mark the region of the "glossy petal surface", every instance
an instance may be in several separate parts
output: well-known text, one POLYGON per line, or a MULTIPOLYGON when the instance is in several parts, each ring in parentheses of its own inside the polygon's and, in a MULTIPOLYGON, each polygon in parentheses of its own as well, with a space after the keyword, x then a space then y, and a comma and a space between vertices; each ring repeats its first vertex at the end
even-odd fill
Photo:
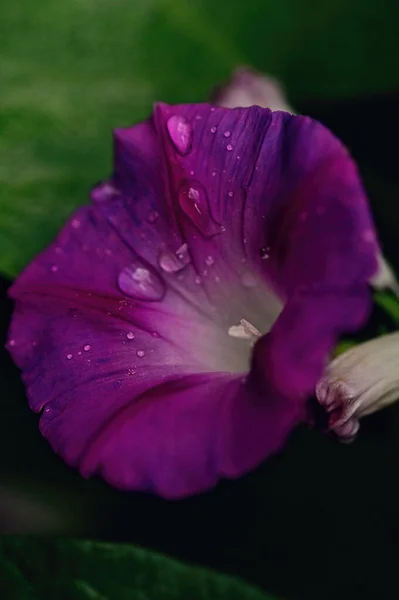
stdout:
POLYGON ((22 371, 32 409, 42 413, 40 428, 55 450, 87 476, 97 471, 118 488, 148 490, 173 499, 210 488, 223 476, 235 477, 249 470, 281 446, 292 428, 304 417, 306 401, 322 372, 329 353, 341 333, 360 327, 367 316, 370 301, 367 283, 376 270, 378 247, 366 199, 355 167, 344 147, 323 127, 310 119, 256 107, 231 110, 204 105, 161 106, 156 106, 152 119, 135 127, 115 132, 115 170, 110 180, 95 187, 91 204, 74 214, 54 242, 22 274, 10 291, 17 304, 7 345, 22 371), (231 336, 243 322, 250 324, 248 338, 231 336))

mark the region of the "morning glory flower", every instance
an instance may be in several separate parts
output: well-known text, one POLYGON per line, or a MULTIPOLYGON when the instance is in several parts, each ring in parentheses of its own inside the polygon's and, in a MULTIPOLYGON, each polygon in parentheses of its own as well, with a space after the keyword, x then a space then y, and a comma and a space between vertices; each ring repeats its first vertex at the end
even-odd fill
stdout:
POLYGON ((399 333, 395 332, 378 337, 358 345, 335 358, 330 364, 316 386, 317 399, 326 410, 329 415, 329 428, 344 440, 352 440, 356 435, 360 426, 359 419, 364 416, 369 415, 391 404, 399 398, 399 333))
POLYGON ((322 125, 306 117, 259 107, 228 109, 207 104, 175 105, 157 104, 150 119, 131 128, 115 130, 113 176, 93 188, 91 202, 72 215, 53 243, 29 265, 10 289, 15 307, 7 345, 23 376, 31 408, 40 414, 40 429, 55 451, 86 477, 98 473, 117 488, 149 491, 171 499, 209 490, 222 478, 235 478, 251 470, 282 447, 292 429, 307 418, 307 404, 341 334, 360 329, 369 315, 371 299, 368 283, 377 271, 378 244, 367 200, 355 165, 344 146, 322 125))
POLYGON ((269 108, 274 111, 279 110, 294 113, 287 100, 281 84, 275 79, 257 72, 250 68, 246 67, 240 67, 235 70, 230 78, 225 84, 220 86, 214 91, 213 98, 216 104, 227 108, 246 107, 257 105, 265 108, 269 108))
MULTIPOLYGON (((360 427, 359 419, 384 408, 399 399, 399 334, 390 334, 356 345, 330 362, 316 386, 316 398, 328 414, 329 429, 343 441, 353 441, 360 427)), ((215 94, 215 101, 222 106, 228 107, 257 105, 274 110, 282 110, 294 113, 287 100, 284 92, 278 81, 248 68, 240 68, 235 71, 226 84, 219 87, 215 94)), ((389 290, 399 298, 399 286, 392 268, 380 252, 377 254, 378 268, 370 283, 376 290, 389 290)))

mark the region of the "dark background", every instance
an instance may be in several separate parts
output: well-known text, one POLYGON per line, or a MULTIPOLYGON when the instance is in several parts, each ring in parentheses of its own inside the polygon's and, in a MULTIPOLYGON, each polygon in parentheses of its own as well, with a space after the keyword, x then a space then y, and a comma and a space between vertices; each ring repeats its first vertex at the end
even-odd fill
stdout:
MULTIPOLYGON (((317 431, 304 428, 296 431, 281 454, 265 463, 255 472, 235 482, 225 482, 206 495, 174 503, 140 494, 119 492, 96 480, 85 481, 57 458, 38 432, 38 418, 28 408, 19 374, 4 349, 0 349, 0 482, 15 489, 18 497, 26 500, 27 507, 18 508, 18 502, 0 505, 0 532, 47 532, 140 544, 183 559, 235 574, 287 598, 310 599, 390 599, 399 597, 398 565, 399 559, 399 490, 397 485, 399 450, 399 406, 394 406, 363 421, 359 438, 353 445, 343 445, 317 431), (40 518, 28 508, 32 503, 40 518)), ((399 271, 399 249, 397 243, 399 220, 399 167, 398 154, 399 118, 399 94, 340 101, 303 102, 297 109, 323 122, 345 141, 358 161, 372 204, 386 255, 399 271)), ((7 296, 8 281, 0 281, 0 334, 3 347, 12 308, 7 296)), ((392 327, 388 318, 376 309, 362 337, 374 336, 381 324, 392 327)))

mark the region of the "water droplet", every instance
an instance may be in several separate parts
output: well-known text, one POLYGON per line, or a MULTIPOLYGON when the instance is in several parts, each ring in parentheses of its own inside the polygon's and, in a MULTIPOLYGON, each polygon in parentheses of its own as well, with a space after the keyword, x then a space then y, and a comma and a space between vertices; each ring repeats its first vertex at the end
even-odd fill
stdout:
POLYGON ((201 284, 201 278, 199 276, 195 276, 194 281, 197 285, 201 284))
POLYGON ((186 266, 190 263, 190 256, 188 252, 188 248, 187 244, 184 244, 174 253, 168 250, 164 251, 160 253, 158 261, 160 266, 162 270, 168 273, 175 273, 180 271, 186 266))
POLYGON ((71 223, 71 224, 74 229, 78 229, 79 228, 81 224, 79 220, 77 219, 73 219, 71 223))
POLYGON ((112 251, 110 249, 106 248, 105 250, 105 254, 108 256, 111 256, 112 255, 112 251))
POLYGON ((374 232, 370 229, 364 231, 362 236, 364 241, 368 243, 372 243, 375 241, 375 237, 374 232))
POLYGON ((208 270, 206 269, 204 269, 202 275, 203 273, 203 275, 205 278, 208 274, 208 270))
POLYGON ((118 190, 115 189, 112 185, 107 182, 103 182, 98 185, 94 187, 91 193, 91 198, 94 202, 98 202, 100 203, 110 199, 115 196, 119 194, 118 190))
POLYGON ((188 247, 187 243, 185 243, 176 251, 176 255, 179 260, 185 265, 189 264, 191 261, 190 255, 188 251, 188 247))
POLYGON ((229 131, 225 131, 223 135, 224 135, 225 138, 229 138, 231 136, 231 132, 229 131))
POLYGON ((205 188, 198 182, 194 180, 187 180, 182 183, 179 192, 179 200, 180 206, 184 212, 190 219, 200 232, 206 237, 210 237, 221 232, 221 225, 214 220, 210 212, 209 201, 205 188))
POLYGON ((159 216, 159 213, 155 211, 151 210, 148 214, 147 217, 147 221, 150 223, 155 223, 159 216))
POLYGON ((221 281, 219 276, 215 276, 215 281, 216 283, 220 283, 220 281, 221 281))
POLYGON ((195 173, 194 170, 190 170, 189 174, 191 175, 189 176, 194 176, 195 173))
POLYGON ((152 335, 154 338, 158 338, 159 336, 158 332, 154 331, 153 330, 152 335))
POLYGON ((211 256, 207 256, 205 259, 205 263, 207 266, 211 266, 213 265, 215 261, 213 257, 211 256))
POLYGON ((234 193, 233 191, 229 191, 228 194, 228 195, 230 198, 233 197, 234 193))
POLYGON ((91 347, 92 346, 88 344, 84 346, 83 350, 86 352, 90 351, 91 347))
POLYGON ((133 340, 135 338, 135 334, 131 331, 129 331, 126 335, 126 336, 129 340, 133 340))
POLYGON ((173 143, 177 150, 181 155, 185 155, 189 152, 191 148, 192 136, 192 127, 183 117, 175 115, 169 118, 167 122, 167 129, 170 137, 173 143))
POLYGON ((256 286, 257 284, 256 280, 252 273, 248 272, 247 272, 242 275, 241 280, 242 283, 244 287, 251 288, 256 286))
POLYGON ((78 351, 77 355, 78 353, 78 356, 81 356, 82 355, 82 351, 78 351))
POLYGON ((226 149, 228 150, 226 151, 231 151, 233 150, 233 146, 231 144, 227 144, 226 149))
POLYGON ((161 269, 167 273, 173 273, 177 272, 183 268, 183 266, 175 254, 169 251, 164 251, 160 253, 158 260, 161 269))
POLYGON ((214 125, 213 127, 211 127, 210 131, 212 134, 216 133, 217 129, 214 125))
POLYGON ((59 267, 56 265, 52 265, 51 268, 51 270, 53 273, 57 272, 59 267))
POLYGON ((66 357, 68 360, 71 360, 73 356, 72 354, 67 354, 66 357))
POLYGON ((152 267, 145 267, 137 262, 125 267, 119 274, 117 282, 120 289, 123 293, 138 300, 157 301, 162 299, 165 291, 164 285, 160 277, 152 267))
POLYGON ((266 259, 270 258, 270 246, 263 246, 265 247, 261 247, 259 251, 259 255, 262 260, 266 260, 266 259))
POLYGON ((145 353, 143 350, 137 350, 136 355, 140 358, 144 357, 145 353))
POLYGON ((9 342, 9 346, 12 347, 14 347, 16 344, 15 340, 13 339, 12 338, 9 342))

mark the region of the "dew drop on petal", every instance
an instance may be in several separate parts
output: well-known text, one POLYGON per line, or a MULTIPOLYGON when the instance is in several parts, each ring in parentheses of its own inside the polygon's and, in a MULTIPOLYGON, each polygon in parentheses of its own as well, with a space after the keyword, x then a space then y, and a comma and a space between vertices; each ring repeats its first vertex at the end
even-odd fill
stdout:
POLYGON ((234 193, 233 191, 229 191, 228 194, 228 195, 230 198, 233 197, 234 193))
POLYGON ((78 356, 81 356, 82 355, 82 351, 78 351, 77 355, 78 353, 78 356))
POLYGON ((209 255, 205 259, 205 263, 207 266, 211 266, 213 265, 215 261, 213 257, 209 255))
POLYGON ((91 347, 92 346, 88 344, 86 345, 85 345, 83 349, 84 349, 85 353, 86 352, 90 351, 91 347))
POLYGON ((162 251, 159 256, 158 261, 160 266, 162 270, 168 273, 176 273, 182 270, 186 266, 190 263, 191 259, 188 250, 188 244, 184 244, 174 253, 168 250, 162 251))
POLYGON ((95 202, 100 203, 109 200, 115 196, 119 195, 119 193, 112 185, 107 182, 103 182, 94 187, 91 193, 91 199, 95 202))
POLYGON ((150 223, 155 223, 159 216, 158 212, 152 210, 148 213, 147 217, 147 221, 150 223))
POLYGON ((194 281, 197 285, 201 284, 201 278, 199 276, 195 276, 194 281))
POLYGON ((12 338, 9 342, 9 346, 12 347, 14 347, 16 344, 15 340, 13 339, 12 338))
POLYGON ((167 273, 174 273, 180 271, 184 266, 178 258, 173 252, 169 251, 162 251, 158 258, 159 265, 161 269, 167 273))
POLYGON ((214 125, 213 127, 211 127, 210 131, 212 134, 216 133, 217 129, 214 125))
POLYGON ((126 336, 129 340, 133 340, 135 338, 135 334, 131 331, 129 331, 126 335, 126 336))
POLYGON ((259 255, 262 260, 268 260, 266 259, 270 258, 270 247, 268 246, 263 246, 265 247, 261 247, 259 251, 259 255))
POLYGON ((223 135, 224 135, 225 138, 229 138, 231 136, 231 132, 229 131, 225 131, 223 135))
POLYGON ((364 241, 368 243, 372 243, 375 241, 375 237, 374 232, 370 229, 364 231, 362 236, 364 241))
POLYGON ((144 357, 145 353, 143 350, 137 350, 136 355, 140 358, 144 357))
POLYGON ((66 357, 68 360, 71 360, 73 356, 72 354, 67 354, 66 357))
POLYGON ((231 144, 227 144, 226 149, 228 150, 226 151, 231 151, 233 150, 233 146, 231 144))
POLYGON ((57 272, 59 267, 56 265, 52 265, 51 268, 51 270, 53 273, 57 272))
POLYGON ((71 223, 71 224, 74 229, 78 229, 79 228, 81 224, 79 220, 77 219, 73 219, 71 223))
POLYGON ((204 187, 198 182, 194 180, 186 180, 181 184, 179 191, 179 199, 180 207, 196 227, 204 236, 209 237, 221 233, 221 225, 214 220, 211 214, 210 209, 208 196, 204 187))
POLYGON ((190 255, 188 251, 188 247, 187 243, 183 243, 180 247, 176 252, 177 257, 184 265, 188 265, 191 261, 191 259, 190 255))
POLYGON ((167 122, 167 128, 170 138, 178 152, 182 155, 186 155, 190 151, 191 147, 192 139, 192 127, 183 117, 175 115, 169 118, 167 122))
POLYGON ((162 299, 165 291, 164 285, 160 277, 152 267, 145 267, 138 263, 133 263, 126 267, 119 273, 117 282, 120 289, 123 293, 138 300, 157 301, 162 299))
POLYGON ((248 272, 247 272, 242 275, 241 280, 242 283, 244 287, 251 288, 256 286, 257 284, 256 280, 252 273, 248 272))

